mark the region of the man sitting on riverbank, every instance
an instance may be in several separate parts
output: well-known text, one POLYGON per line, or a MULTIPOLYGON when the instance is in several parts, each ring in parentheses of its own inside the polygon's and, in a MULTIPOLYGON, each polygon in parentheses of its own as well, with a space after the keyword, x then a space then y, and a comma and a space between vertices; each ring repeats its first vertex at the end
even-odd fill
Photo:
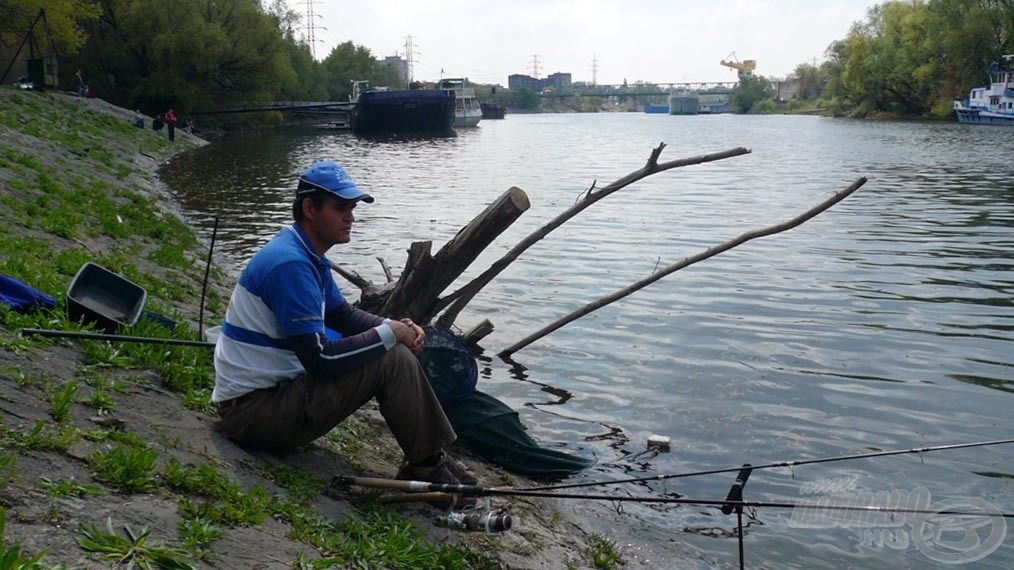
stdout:
POLYGON ((211 400, 217 404, 223 433, 241 445, 267 450, 292 450, 324 435, 371 399, 376 398, 384 418, 406 457, 396 477, 448 484, 475 484, 475 479, 443 451, 457 439, 415 355, 422 351, 425 336, 421 328, 409 319, 388 320, 353 307, 342 297, 325 254, 333 245, 350 242, 356 204, 375 200, 357 187, 343 168, 332 161, 319 161, 301 175, 292 207, 295 223, 286 227, 251 258, 234 289, 215 351, 216 382, 211 400), (328 340, 325 327, 339 331, 341 338, 328 340))

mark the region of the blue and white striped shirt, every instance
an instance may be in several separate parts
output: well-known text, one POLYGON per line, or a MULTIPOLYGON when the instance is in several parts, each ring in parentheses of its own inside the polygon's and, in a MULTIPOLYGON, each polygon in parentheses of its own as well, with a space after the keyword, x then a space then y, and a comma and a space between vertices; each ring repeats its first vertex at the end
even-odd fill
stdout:
POLYGON ((356 368, 384 353, 397 343, 394 333, 384 319, 352 307, 343 297, 331 274, 330 261, 317 254, 305 233, 297 224, 286 227, 250 259, 233 292, 215 351, 216 380, 211 400, 216 403, 232 399, 257 389, 268 388, 305 372, 316 378, 327 378, 356 368), (303 360, 298 357, 293 343, 294 337, 306 346, 315 344, 318 350, 311 357, 302 349, 303 360), (340 339, 326 340, 325 324, 343 335, 340 339))

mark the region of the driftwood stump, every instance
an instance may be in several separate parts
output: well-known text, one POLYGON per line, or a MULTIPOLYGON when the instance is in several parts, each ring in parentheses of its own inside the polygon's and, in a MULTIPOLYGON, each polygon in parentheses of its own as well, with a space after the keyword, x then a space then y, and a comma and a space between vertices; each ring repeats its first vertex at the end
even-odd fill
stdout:
POLYGON ((479 214, 442 248, 434 255, 430 254, 432 242, 428 241, 412 243, 408 251, 408 258, 399 279, 392 285, 377 287, 361 279, 359 283, 350 279, 365 292, 360 304, 363 309, 392 318, 408 317, 420 324, 429 324, 439 309, 439 297, 497 237, 519 218, 531 206, 526 193, 520 188, 512 187, 479 214))

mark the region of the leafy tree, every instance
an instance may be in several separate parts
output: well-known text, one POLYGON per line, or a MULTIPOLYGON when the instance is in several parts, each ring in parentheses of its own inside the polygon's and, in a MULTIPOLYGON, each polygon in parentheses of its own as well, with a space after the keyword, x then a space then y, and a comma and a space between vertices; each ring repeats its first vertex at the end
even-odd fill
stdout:
POLYGON ((832 44, 828 50, 829 62, 822 67, 828 74, 827 93, 854 108, 853 113, 859 115, 875 112, 888 112, 903 115, 951 115, 951 100, 965 94, 969 88, 982 82, 989 62, 1014 49, 1014 2, 1007 0, 915 0, 887 2, 869 9, 865 21, 854 24, 845 38, 832 44))
POLYGON ((740 113, 749 113, 757 103, 765 99, 771 99, 771 82, 762 76, 753 76, 751 77, 743 78, 733 90, 730 100, 730 106, 740 113))
MULTIPOLYGON (((60 56, 76 54, 85 41, 87 36, 81 26, 85 23, 98 17, 100 10, 94 3, 84 0, 2 0, 0 4, 0 47, 16 49, 39 14, 40 9, 44 9, 56 51, 60 56)), ((43 26, 39 25, 33 30, 34 39, 39 46, 48 46, 48 40, 43 26)))
POLYGON ((814 99, 820 96, 825 82, 825 79, 821 69, 811 64, 803 63, 797 66, 791 76, 797 81, 797 95, 799 99, 805 100, 814 99))
POLYGON ((534 111, 539 109, 541 103, 540 98, 533 90, 524 87, 517 89, 505 90, 502 93, 508 107, 530 111, 534 111))
POLYGON ((149 2, 142 0, 100 0, 101 16, 87 28, 89 38, 83 51, 82 66, 90 68, 99 81, 95 91, 122 106, 139 107, 153 113, 159 113, 170 107, 183 110, 271 100, 281 84, 294 80, 282 37, 273 19, 262 10, 257 0, 177 0, 173 2, 149 2))
POLYGON ((325 86, 331 101, 347 101, 351 99, 353 81, 368 81, 371 86, 401 87, 401 81, 394 72, 384 67, 372 54, 368 48, 354 45, 350 40, 334 47, 331 52, 322 62, 325 86))

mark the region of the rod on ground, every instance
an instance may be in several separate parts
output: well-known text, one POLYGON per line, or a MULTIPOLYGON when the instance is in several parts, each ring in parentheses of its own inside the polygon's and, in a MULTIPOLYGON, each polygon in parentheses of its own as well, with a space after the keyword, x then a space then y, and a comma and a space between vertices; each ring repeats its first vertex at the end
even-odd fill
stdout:
MULTIPOLYGON (((332 489, 345 486, 358 486, 399 490, 416 493, 440 492, 465 495, 534 497, 556 499, 599 500, 613 502, 649 503, 721 507, 729 505, 734 509, 751 508, 771 508, 796 509, 800 507, 800 502, 748 501, 711 500, 664 496, 648 496, 550 492, 511 488, 491 488, 469 485, 451 485, 414 481, 335 475, 330 485, 332 489)), ((819 505, 821 509, 875 513, 894 513, 1014 518, 1014 514, 997 510, 951 510, 910 508, 898 506, 871 505, 848 503, 837 504, 824 502, 819 505)))
POLYGON ((103 340, 115 342, 125 342, 157 344, 214 348, 216 343, 200 341, 193 341, 178 339, 170 339, 95 333, 26 328, 21 330, 21 335, 26 337, 31 336, 36 336, 58 338, 68 338, 92 340, 103 340))
POLYGON ((402 491, 413 493, 443 493, 460 494, 473 496, 486 494, 495 490, 472 485, 448 484, 439 484, 420 481, 400 480, 366 477, 360 477, 336 475, 332 479, 329 487, 334 488, 350 486, 358 486, 402 491))

